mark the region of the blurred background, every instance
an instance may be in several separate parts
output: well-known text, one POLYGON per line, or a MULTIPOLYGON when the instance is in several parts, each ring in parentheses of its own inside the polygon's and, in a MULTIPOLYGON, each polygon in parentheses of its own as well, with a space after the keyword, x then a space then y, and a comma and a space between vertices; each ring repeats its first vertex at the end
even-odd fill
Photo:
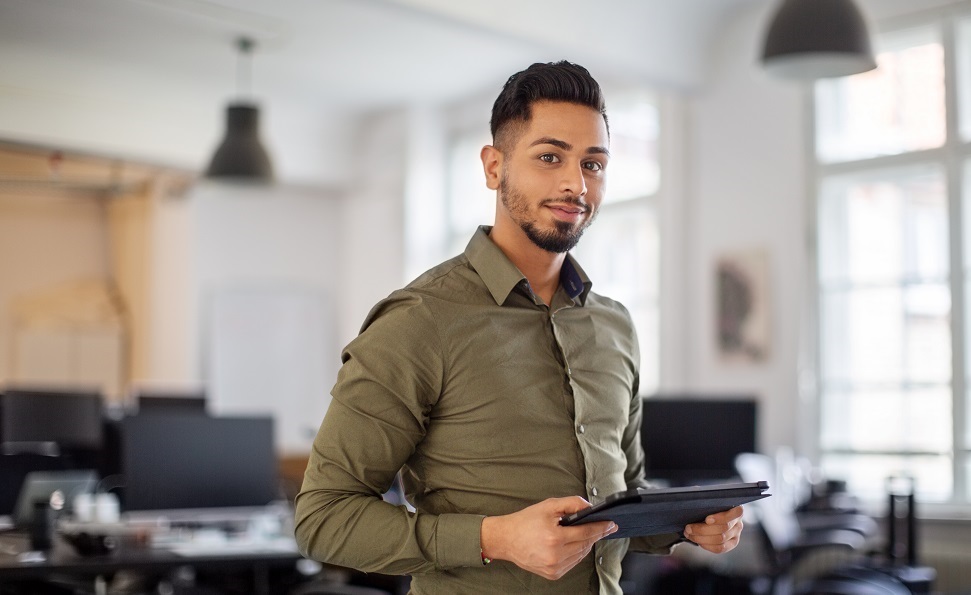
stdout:
POLYGON ((614 154, 605 208, 575 253, 600 292, 625 302, 639 326, 643 395, 744 396, 757 403, 756 451, 804 460, 815 477, 836 478, 880 512, 890 474, 914 475, 928 534, 923 546, 945 557, 971 538, 971 400, 968 396, 967 225, 965 189, 971 181, 971 2, 952 0, 861 0, 880 68, 852 77, 801 83, 770 78, 758 61, 775 3, 769 0, 555 2, 400 0, 0 0, 0 385, 61 387, 100 391, 114 406, 126 407, 138 392, 204 394, 212 413, 272 415, 277 455, 298 476, 337 377, 340 348, 354 337, 371 305, 430 266, 461 251, 477 225, 491 223, 495 197, 484 187, 477 151, 487 142, 490 105, 508 76, 534 62, 565 59, 585 65, 605 88, 614 154), (272 180, 254 183, 205 175, 226 130, 226 106, 236 100, 258 105, 258 132, 273 170, 272 180), (237 46, 241 36, 254 42, 248 54, 237 46))

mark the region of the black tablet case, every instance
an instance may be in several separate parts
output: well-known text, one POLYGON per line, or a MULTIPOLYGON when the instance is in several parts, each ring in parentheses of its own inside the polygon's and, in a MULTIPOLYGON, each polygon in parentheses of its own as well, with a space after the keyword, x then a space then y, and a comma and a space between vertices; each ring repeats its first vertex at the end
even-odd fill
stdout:
POLYGON ((566 526, 599 521, 614 521, 620 529, 606 538, 613 539, 681 532, 687 524, 702 522, 710 514, 724 511, 740 505, 770 496, 764 492, 769 488, 767 481, 753 483, 740 483, 678 488, 647 489, 641 488, 617 493, 607 497, 603 502, 563 518, 559 523, 566 526))

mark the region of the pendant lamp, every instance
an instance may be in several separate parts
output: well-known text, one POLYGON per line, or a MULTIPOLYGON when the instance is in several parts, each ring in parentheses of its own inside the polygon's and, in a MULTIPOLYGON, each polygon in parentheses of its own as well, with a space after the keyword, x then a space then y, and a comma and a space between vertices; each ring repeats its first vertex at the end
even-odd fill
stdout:
POLYGON ((812 81, 816 79, 846 76, 872 70, 876 65, 864 17, 852 0, 783 0, 771 21, 762 53, 762 60, 765 70, 771 75, 781 78, 812 81))
POLYGON ((225 136, 212 158, 205 174, 208 178, 246 182, 271 182, 274 176, 271 162, 267 153, 259 139, 259 108, 250 100, 244 99, 243 95, 248 89, 250 60, 254 42, 248 38, 241 38, 236 42, 240 55, 237 75, 239 98, 228 105, 226 112, 226 131, 225 136))

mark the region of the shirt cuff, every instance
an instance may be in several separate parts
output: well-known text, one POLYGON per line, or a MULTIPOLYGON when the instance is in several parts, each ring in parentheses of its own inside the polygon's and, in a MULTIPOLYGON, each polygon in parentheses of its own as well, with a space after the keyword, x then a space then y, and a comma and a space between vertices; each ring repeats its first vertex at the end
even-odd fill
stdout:
POLYGON ((439 567, 444 568, 482 566, 481 533, 481 526, 484 516, 467 514, 441 514, 438 518, 438 523, 436 531, 437 557, 439 567))

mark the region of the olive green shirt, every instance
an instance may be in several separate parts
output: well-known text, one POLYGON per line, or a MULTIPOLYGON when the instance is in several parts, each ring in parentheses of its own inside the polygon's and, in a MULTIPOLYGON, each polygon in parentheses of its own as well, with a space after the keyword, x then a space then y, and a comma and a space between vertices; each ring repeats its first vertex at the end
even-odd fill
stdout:
MULTIPOLYGON (((561 270, 561 282, 549 308, 532 292, 524 276, 488 237, 489 227, 481 227, 462 254, 434 268, 372 308, 358 337, 345 348, 332 402, 316 437, 296 507, 296 537, 303 553, 313 559, 370 572, 411 575, 414 594, 579 593, 620 593, 621 561, 628 548, 628 539, 601 540, 590 554, 562 578, 553 582, 503 561, 482 564, 479 529, 484 516, 509 514, 550 497, 583 496, 593 504, 618 491, 643 485, 643 453, 639 438, 641 411, 638 384, 639 352, 631 318, 622 304, 590 292, 591 282, 569 254, 561 270), (407 497, 415 513, 381 500, 399 470, 407 497)), ((678 535, 633 540, 636 549, 666 554, 678 535)))

